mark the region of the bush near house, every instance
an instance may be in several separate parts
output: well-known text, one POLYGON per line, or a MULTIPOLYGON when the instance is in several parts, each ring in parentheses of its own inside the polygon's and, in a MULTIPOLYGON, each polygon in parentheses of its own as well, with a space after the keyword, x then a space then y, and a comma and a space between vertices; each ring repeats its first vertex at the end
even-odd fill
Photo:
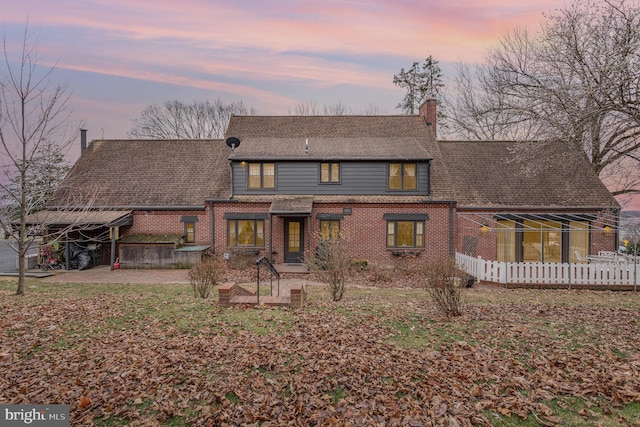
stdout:
POLYGON ((209 297, 213 289, 221 283, 225 272, 224 263, 213 255, 207 254, 203 256, 202 260, 196 263, 190 270, 188 274, 189 280, 195 296, 205 299, 209 297))

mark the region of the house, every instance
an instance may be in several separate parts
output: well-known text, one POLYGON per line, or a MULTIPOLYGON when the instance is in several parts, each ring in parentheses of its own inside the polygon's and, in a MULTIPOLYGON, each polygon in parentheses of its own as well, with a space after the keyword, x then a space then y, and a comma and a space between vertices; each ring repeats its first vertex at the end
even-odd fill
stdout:
MULTIPOLYGON (((416 115, 364 116, 232 116, 224 140, 95 140, 87 147, 65 181, 49 203, 48 209, 56 210, 56 201, 65 200, 67 189, 85 188, 98 182, 101 187, 94 205, 94 211, 125 212, 130 221, 121 224, 110 236, 112 252, 108 258, 119 257, 125 267, 166 266, 177 250, 207 247, 226 258, 267 256, 274 264, 303 263, 307 251, 313 251, 322 239, 347 236, 353 258, 379 264, 393 264, 400 256, 409 255, 428 260, 460 253, 507 261, 575 262, 576 253, 583 255, 616 248, 616 226, 620 207, 592 170, 580 148, 561 142, 547 143, 483 141, 438 141, 435 136, 435 100, 428 100, 416 115)), ((104 223, 113 232, 115 223, 104 223)))
MULTIPOLYGON (((169 267, 176 263, 176 250, 194 249, 200 252, 209 247, 212 240, 210 225, 211 221, 205 200, 218 194, 228 194, 228 163, 226 159, 231 151, 222 140, 96 140, 86 146, 86 132, 82 132, 81 155, 64 181, 48 202, 46 211, 32 216, 27 221, 44 221, 50 229, 75 225, 69 235, 62 238, 68 243, 76 243, 81 246, 98 245, 100 264, 111 265, 117 257, 123 268, 169 267), (71 206, 68 201, 75 201, 78 195, 85 195, 87 211, 83 205, 71 206), (66 217, 61 215, 56 212, 66 212, 66 217)), ((188 259, 190 254, 186 253, 182 256, 188 259)))

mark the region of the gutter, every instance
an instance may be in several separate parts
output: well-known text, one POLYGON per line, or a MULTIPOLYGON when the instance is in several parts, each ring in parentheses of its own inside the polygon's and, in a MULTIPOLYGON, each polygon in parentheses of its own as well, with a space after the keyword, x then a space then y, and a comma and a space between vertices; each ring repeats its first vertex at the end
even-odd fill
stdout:
POLYGON ((87 209, 87 206, 47 206, 46 209, 56 210, 129 210, 135 210, 142 211, 146 210, 169 211, 199 210, 203 211, 207 208, 203 205, 191 206, 168 206, 163 206, 91 206, 87 209))
POLYGON ((538 206, 534 207, 530 206, 498 206, 494 207, 480 206, 462 206, 458 205, 457 208, 458 211, 466 210, 483 211, 510 210, 519 210, 523 211, 542 210, 567 211, 590 211, 608 209, 621 209, 616 207, 605 207, 601 206, 597 207, 568 207, 546 206, 538 206))

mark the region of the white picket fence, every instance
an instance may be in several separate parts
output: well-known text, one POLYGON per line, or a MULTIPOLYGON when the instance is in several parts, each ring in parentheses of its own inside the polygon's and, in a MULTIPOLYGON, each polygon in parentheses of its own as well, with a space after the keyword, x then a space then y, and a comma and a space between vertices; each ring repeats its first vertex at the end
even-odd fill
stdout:
POLYGON ((498 262, 456 253, 456 263, 479 282, 483 281, 504 284, 525 285, 529 284, 542 285, 565 285, 569 287, 573 285, 590 286, 614 286, 619 285, 634 286, 634 291, 639 284, 640 278, 640 263, 582 263, 498 262))

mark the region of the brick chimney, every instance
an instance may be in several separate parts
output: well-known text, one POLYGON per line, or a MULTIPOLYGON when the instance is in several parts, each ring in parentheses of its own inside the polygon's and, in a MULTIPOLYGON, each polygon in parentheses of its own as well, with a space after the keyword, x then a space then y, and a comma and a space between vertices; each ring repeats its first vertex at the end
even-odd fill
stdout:
POLYGON ((80 142, 81 154, 83 153, 87 146, 87 130, 85 129, 80 129, 81 138, 80 142))
POLYGON ((427 125, 432 127, 433 132, 434 136, 437 136, 436 129, 436 98, 429 98, 419 107, 419 114, 425 118, 427 125))

